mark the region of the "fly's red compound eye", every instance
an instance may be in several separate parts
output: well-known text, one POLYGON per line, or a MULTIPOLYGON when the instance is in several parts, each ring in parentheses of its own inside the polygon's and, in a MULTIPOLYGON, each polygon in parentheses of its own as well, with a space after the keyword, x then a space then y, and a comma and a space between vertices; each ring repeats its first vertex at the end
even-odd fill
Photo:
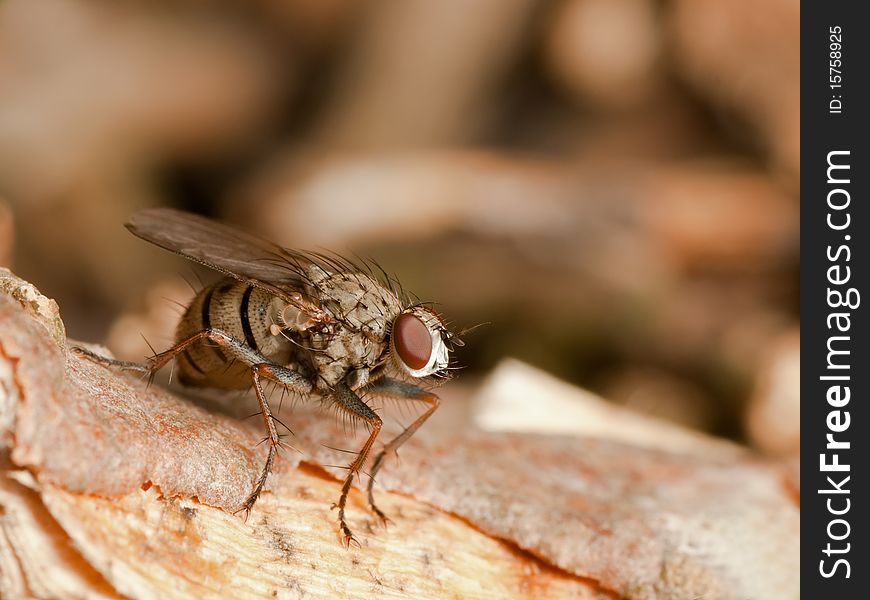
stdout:
POLYGON ((393 345, 400 360, 412 370, 420 370, 428 364, 432 353, 432 341, 430 333, 425 324, 415 315, 405 313, 396 318, 392 331, 393 345))

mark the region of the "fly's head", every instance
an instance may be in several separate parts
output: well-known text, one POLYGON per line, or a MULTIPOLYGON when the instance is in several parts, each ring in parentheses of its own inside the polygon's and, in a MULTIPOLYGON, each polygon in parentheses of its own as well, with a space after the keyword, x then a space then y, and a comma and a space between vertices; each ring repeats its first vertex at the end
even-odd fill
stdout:
POLYGON ((415 305, 404 310, 391 322, 389 333, 388 362, 396 372, 405 378, 448 377, 450 360, 450 354, 456 345, 461 345, 460 341, 449 331, 441 316, 431 307, 423 305, 415 305))

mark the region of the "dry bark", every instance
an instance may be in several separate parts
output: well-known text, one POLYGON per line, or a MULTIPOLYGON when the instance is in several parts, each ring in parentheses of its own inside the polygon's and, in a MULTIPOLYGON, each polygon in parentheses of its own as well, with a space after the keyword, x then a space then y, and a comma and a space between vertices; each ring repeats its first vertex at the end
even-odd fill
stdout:
POLYGON ((345 464, 347 456, 322 444, 354 448, 334 419, 299 409, 280 415, 296 432, 287 441, 301 451, 282 454, 267 490, 247 520, 237 514, 265 456, 258 422, 208 410, 159 387, 147 387, 133 375, 116 373, 68 353, 57 308, 28 284, 0 270, 0 426, 4 451, 0 488, 0 596, 49 598, 358 597, 796 598, 799 594, 799 509, 780 472, 741 453, 675 452, 586 437, 481 432, 447 416, 422 429, 378 477, 380 505, 395 521, 385 530, 366 509, 364 493, 351 493, 350 522, 356 529, 362 547, 345 549, 339 543, 330 503, 337 498, 339 469, 322 466, 345 464))

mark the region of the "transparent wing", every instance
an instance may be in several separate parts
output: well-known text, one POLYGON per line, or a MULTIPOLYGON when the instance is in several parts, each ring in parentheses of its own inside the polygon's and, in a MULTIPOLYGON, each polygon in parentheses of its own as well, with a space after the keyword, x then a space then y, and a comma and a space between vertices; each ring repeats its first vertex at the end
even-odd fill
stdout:
POLYGON ((136 212, 126 226, 133 234, 149 242, 246 283, 269 291, 304 310, 309 309, 317 313, 317 304, 300 296, 305 294, 308 268, 316 263, 304 254, 290 250, 247 233, 198 215, 167 208, 152 208, 136 212))

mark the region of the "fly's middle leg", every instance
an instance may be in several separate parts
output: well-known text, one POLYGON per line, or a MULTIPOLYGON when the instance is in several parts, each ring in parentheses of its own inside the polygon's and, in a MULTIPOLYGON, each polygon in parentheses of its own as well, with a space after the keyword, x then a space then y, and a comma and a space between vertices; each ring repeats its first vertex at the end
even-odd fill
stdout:
POLYGON ((311 391, 311 385, 293 370, 278 365, 270 362, 260 362, 251 366, 252 380, 268 436, 269 446, 267 460, 253 490, 242 507, 248 515, 261 492, 272 467, 280 442, 275 423, 269 404, 261 385, 261 379, 265 378, 294 391, 306 393, 311 391))

